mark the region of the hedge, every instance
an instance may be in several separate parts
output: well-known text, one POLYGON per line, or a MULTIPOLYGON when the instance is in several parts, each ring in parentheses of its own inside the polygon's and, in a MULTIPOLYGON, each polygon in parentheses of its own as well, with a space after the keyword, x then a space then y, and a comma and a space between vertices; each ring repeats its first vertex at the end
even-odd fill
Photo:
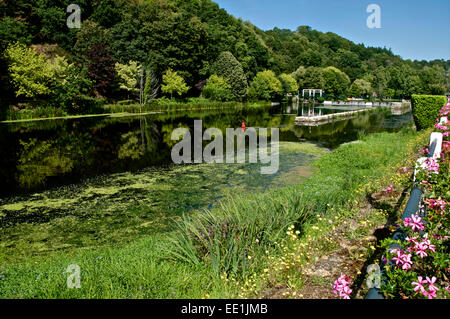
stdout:
POLYGON ((442 108, 447 102, 447 96, 429 95, 412 95, 412 109, 414 121, 418 130, 425 129, 433 126, 436 122, 436 120, 439 116, 439 112, 442 108))

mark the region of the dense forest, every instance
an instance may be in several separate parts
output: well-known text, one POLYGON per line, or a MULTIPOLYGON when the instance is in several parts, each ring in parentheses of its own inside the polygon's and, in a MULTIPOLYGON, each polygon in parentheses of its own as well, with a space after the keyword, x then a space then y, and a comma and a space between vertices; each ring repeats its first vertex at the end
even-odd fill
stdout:
POLYGON ((66 22, 69 15, 66 10, 72 0, 0 0, 0 82, 3 104, 16 106, 45 103, 80 112, 84 105, 101 100, 109 102, 132 99, 145 103, 154 98, 191 97, 200 96, 216 100, 274 99, 303 88, 321 88, 332 97, 357 96, 387 98, 409 98, 413 93, 442 94, 449 90, 448 71, 450 60, 418 61, 404 60, 389 49, 367 47, 362 44, 356 44, 331 32, 323 33, 302 25, 294 31, 276 28, 268 31, 261 30, 249 22, 233 17, 210 0, 77 0, 81 10, 81 28, 68 28, 66 22))

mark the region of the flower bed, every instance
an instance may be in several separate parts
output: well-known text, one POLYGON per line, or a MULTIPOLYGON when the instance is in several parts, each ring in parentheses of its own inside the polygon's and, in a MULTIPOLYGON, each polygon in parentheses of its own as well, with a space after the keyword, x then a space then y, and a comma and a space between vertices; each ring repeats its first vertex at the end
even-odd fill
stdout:
MULTIPOLYGON (((424 298, 429 299, 450 297, 450 220, 449 216, 450 206, 450 123, 448 123, 448 115, 450 111, 450 102, 439 112, 442 118, 438 119, 435 127, 438 131, 443 133, 442 151, 439 158, 429 157, 416 172, 416 181, 423 190, 423 201, 427 213, 419 216, 419 212, 409 218, 398 221, 398 227, 404 235, 404 240, 386 239, 381 242, 381 246, 385 249, 385 256, 383 262, 383 276, 380 290, 386 298, 400 298, 407 299, 424 298)), ((348 290, 342 281, 343 277, 345 285, 351 279, 343 275, 335 283, 334 292, 342 298, 348 299, 348 290)), ((392 185, 385 191, 388 192, 392 190, 392 185)), ((429 152, 428 148, 424 148, 425 153, 429 152)))

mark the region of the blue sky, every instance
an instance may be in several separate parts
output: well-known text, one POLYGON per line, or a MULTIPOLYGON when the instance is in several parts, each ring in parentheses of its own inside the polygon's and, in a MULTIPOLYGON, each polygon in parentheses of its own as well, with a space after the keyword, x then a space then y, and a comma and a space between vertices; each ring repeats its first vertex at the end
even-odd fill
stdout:
POLYGON ((232 15, 251 22, 261 29, 266 30, 276 27, 294 30, 301 25, 308 25, 317 30, 324 32, 333 32, 357 43, 364 43, 364 45, 391 48, 394 53, 406 59, 430 60, 435 59, 441 59, 450 60, 450 0, 373 0, 369 1, 363 0, 213 0, 232 15), (368 4, 378 4, 381 9, 381 29, 369 29, 365 23, 370 14, 366 12, 368 4))

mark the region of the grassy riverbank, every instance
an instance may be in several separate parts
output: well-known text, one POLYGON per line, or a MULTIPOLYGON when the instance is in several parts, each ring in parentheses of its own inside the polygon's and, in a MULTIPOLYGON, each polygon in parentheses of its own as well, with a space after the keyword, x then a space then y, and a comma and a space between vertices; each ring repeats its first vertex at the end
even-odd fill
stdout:
MULTIPOLYGON (((351 279, 352 298, 365 298, 368 290, 365 284, 367 279, 367 270, 369 265, 379 263, 383 253, 380 243, 383 239, 388 238, 397 230, 396 224, 406 205, 412 182, 412 176, 417 158, 422 156, 421 148, 426 145, 431 131, 426 130, 405 141, 404 148, 398 153, 403 155, 403 159, 395 158, 379 168, 379 173, 351 191, 349 199, 342 205, 329 206, 327 210, 304 224, 302 231, 298 234, 294 223, 286 230, 286 236, 276 243, 277 248, 264 258, 263 266, 257 269, 240 284, 233 278, 227 279, 240 290, 238 298, 286 298, 333 299, 338 298, 333 292, 333 283, 342 274, 348 275, 351 279), (387 195, 385 191, 388 186, 393 186, 393 191, 387 195)), ((371 138, 362 140, 370 143, 371 138)))
POLYGON ((86 108, 77 112, 68 112, 60 108, 40 106, 27 108, 19 110, 9 107, 1 117, 6 122, 52 119, 65 119, 85 117, 107 116, 117 114, 129 115, 130 114, 144 115, 149 113, 168 112, 198 111, 211 110, 233 109, 242 107, 247 108, 258 108, 264 106, 270 106, 270 102, 263 101, 248 103, 238 102, 234 101, 228 102, 222 102, 199 98, 192 98, 184 100, 157 99, 145 105, 141 105, 132 101, 125 101, 122 103, 117 103, 101 105, 101 104, 91 107, 86 108))
POLYGON ((264 194, 224 201, 221 207, 213 208, 211 212, 187 217, 179 223, 180 232, 171 231, 145 236, 132 243, 114 247, 92 248, 75 252, 31 257, 19 262, 2 262, 0 266, 0 296, 8 298, 196 298, 206 297, 221 298, 242 295, 242 285, 251 278, 263 273, 267 266, 269 254, 273 258, 281 258, 283 250, 279 243, 290 236, 286 233, 291 225, 295 225, 300 237, 310 236, 311 229, 325 217, 332 217, 335 211, 348 205, 354 198, 356 191, 371 181, 383 178, 391 166, 401 163, 416 145, 417 139, 422 139, 419 144, 423 144, 424 137, 409 129, 396 133, 382 133, 363 137, 360 142, 343 145, 332 153, 324 155, 314 164, 319 170, 314 176, 304 182, 294 186, 272 190, 264 194), (67 289, 65 271, 70 264, 78 264, 81 269, 81 289, 67 289), (222 278, 226 272, 227 281, 222 278))

